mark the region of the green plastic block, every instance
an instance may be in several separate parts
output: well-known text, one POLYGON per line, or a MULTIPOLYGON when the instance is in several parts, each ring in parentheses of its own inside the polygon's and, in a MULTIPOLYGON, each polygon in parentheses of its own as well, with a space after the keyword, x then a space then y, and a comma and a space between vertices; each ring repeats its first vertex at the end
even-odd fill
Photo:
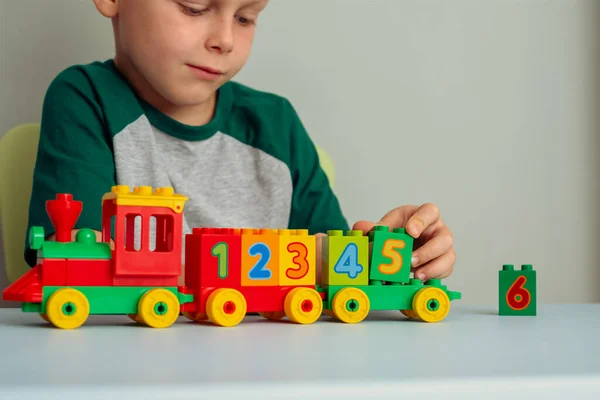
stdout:
POLYGON ((42 308, 41 307, 41 303, 23 303, 21 309, 22 307, 22 312, 28 312, 41 313, 42 308))
MULTIPOLYGON (((449 302, 463 298, 461 292, 448 290, 446 285, 443 286, 440 279, 433 279, 429 280, 424 283, 417 279, 410 279, 408 283, 392 283, 384 284, 380 281, 374 281, 368 286, 355 287, 362 291, 369 297, 370 311, 395 310, 413 310, 413 297, 421 290, 430 287, 438 288, 447 294, 449 302)), ((339 291, 349 286, 324 286, 317 289, 325 294, 323 305, 323 309, 332 310, 334 297, 339 291)), ((350 299, 349 301, 353 307, 360 307, 360 302, 355 299, 350 299)))
MULTIPOLYGON (((429 287, 436 287, 442 290, 447 294, 450 301, 462 298, 460 292, 447 290, 446 286, 441 284, 440 279, 433 279, 424 283, 417 279, 410 279, 408 283, 404 284, 400 284, 396 283, 388 285, 377 284, 356 288, 363 291, 369 298, 370 306, 370 310, 374 311, 389 310, 408 310, 412 309, 412 302, 415 295, 419 290, 429 287)), ((323 307, 326 309, 331 309, 333 304, 333 299, 336 293, 348 286, 330 286, 325 288, 327 293, 323 307)))
MULTIPOLYGON (((40 232, 32 230, 32 234, 29 241, 36 244, 36 247, 41 247, 38 251, 38 258, 64 259, 68 258, 73 259, 111 259, 111 253, 110 244, 105 242, 97 243, 95 233, 90 229, 85 228, 78 231, 75 242, 65 242, 45 241, 40 244, 39 239, 40 232)), ((43 235, 43 231, 40 233, 43 235)))
POLYGON ((510 264, 505 264, 499 272, 499 315, 506 316, 535 316, 537 313, 537 305, 536 292, 537 288, 536 279, 536 272, 531 264, 522 264, 520 270, 515 270, 514 265, 510 264))
POLYGON ((389 227, 383 226, 376 226, 373 231, 369 232, 369 241, 373 242, 372 254, 370 262, 370 280, 402 283, 409 283, 411 262, 413 247, 413 238, 405 232, 405 228, 396 228, 390 232, 389 227))
MULTIPOLYGON (((78 287, 72 287, 85 295, 90 305, 90 314, 137 314, 138 303, 143 294, 149 290, 157 288, 155 287, 97 287, 82 286, 78 287)), ((41 311, 37 310, 36 312, 45 312, 48 299, 54 292, 65 287, 48 286, 43 288, 43 300, 41 306, 41 311)), ((176 295, 181 305, 193 301, 193 295, 179 293, 176 287, 163 287, 161 288, 170 291, 176 295)))
POLYGON ((330 230, 327 237, 322 238, 322 283, 325 285, 344 285, 359 286, 368 285, 369 281, 369 270, 368 266, 369 260, 369 241, 368 237, 363 235, 362 231, 356 230, 347 231, 345 236, 341 230, 330 230))

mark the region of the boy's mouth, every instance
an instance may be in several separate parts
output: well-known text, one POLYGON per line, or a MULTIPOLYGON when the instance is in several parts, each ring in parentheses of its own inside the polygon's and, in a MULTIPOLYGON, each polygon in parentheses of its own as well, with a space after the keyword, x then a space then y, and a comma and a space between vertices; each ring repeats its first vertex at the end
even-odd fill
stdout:
POLYGON ((205 66, 200 66, 189 64, 187 64, 195 74, 201 78, 206 79, 211 79, 213 80, 219 78, 223 73, 222 71, 205 66))

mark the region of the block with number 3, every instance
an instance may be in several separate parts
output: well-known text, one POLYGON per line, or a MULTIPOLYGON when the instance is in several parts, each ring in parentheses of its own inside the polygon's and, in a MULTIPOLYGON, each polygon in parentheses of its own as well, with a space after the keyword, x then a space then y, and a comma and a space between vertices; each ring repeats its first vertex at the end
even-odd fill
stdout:
POLYGON ((305 229, 291 230, 282 228, 279 232, 279 282, 280 286, 291 286, 316 285, 316 237, 313 235, 309 235, 309 231, 305 229))
POLYGON ((535 316, 537 312, 536 289, 537 289, 536 278, 536 272, 531 264, 523 264, 520 271, 514 269, 514 265, 510 264, 505 264, 499 272, 499 315, 526 316, 535 316))
POLYGON ((360 230, 348 231, 345 236, 341 230, 330 230, 327 237, 322 238, 322 284, 331 286, 340 285, 363 286, 368 285, 369 281, 368 266, 369 259, 368 255, 369 247, 369 239, 360 230))
POLYGON ((390 231, 388 226, 376 226, 369 234, 369 242, 373 241, 370 276, 371 280, 392 282, 397 283, 407 283, 410 278, 410 272, 413 247, 413 238, 406 233, 404 228, 396 228, 390 231))

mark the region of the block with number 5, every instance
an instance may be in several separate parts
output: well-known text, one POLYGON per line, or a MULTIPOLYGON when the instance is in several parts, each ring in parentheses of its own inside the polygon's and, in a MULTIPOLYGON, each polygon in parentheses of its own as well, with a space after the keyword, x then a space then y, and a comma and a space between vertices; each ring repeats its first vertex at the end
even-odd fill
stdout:
POLYGON ((368 258, 369 244, 368 237, 363 235, 361 230, 348 231, 345 236, 343 230, 330 230, 327 237, 322 238, 322 284, 330 286, 342 285, 359 286, 368 285, 369 281, 368 268, 368 258))
POLYGON ((499 315, 528 316, 536 316, 536 291, 537 287, 536 282, 536 272, 531 264, 523 264, 520 271, 514 269, 514 265, 510 264, 505 264, 499 272, 499 315))
POLYGON ((372 252, 370 278, 372 280, 399 283, 407 283, 410 278, 410 271, 413 246, 413 238, 406 233, 404 228, 395 228, 390 232, 389 227, 385 226, 376 226, 369 234, 369 241, 373 241, 372 252))

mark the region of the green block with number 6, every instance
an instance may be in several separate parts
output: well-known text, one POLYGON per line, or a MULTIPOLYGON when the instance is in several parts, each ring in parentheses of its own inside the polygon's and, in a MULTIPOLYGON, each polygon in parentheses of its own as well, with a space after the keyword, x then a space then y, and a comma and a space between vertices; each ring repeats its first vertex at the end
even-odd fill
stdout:
POLYGON ((322 284, 329 286, 366 286, 369 282, 368 264, 369 260, 369 239, 359 230, 348 231, 345 236, 343 230, 330 230, 327 237, 322 238, 322 284))
POLYGON ((406 233, 404 228, 395 228, 390 232, 389 227, 385 226, 376 226, 373 231, 369 232, 369 241, 373 242, 372 250, 370 279, 377 281, 384 281, 396 283, 406 283, 409 281, 414 239, 410 235, 406 233))
POLYGON ((536 280, 536 272, 531 264, 523 264, 520 271, 514 269, 514 265, 510 264, 505 264, 499 272, 499 315, 526 316, 535 316, 537 307, 536 292, 537 287, 536 280))

